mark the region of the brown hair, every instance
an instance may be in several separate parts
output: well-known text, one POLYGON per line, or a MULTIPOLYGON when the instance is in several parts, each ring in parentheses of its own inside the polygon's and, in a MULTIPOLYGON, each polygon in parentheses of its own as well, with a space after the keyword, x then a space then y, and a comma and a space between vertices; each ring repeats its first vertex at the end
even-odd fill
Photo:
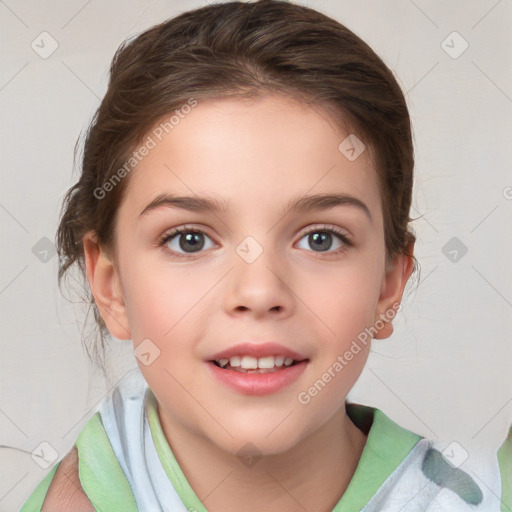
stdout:
MULTIPOLYGON (((59 287, 67 271, 76 263, 86 281, 83 242, 84 233, 93 229, 99 242, 108 252, 114 250, 116 216, 129 176, 107 189, 104 185, 110 182, 148 132, 158 121, 189 102, 191 98, 251 97, 268 93, 280 93, 324 108, 347 133, 355 133, 370 150, 378 176, 382 198, 387 264, 397 253, 406 253, 416 235, 409 229, 414 159, 410 120, 404 96, 392 72, 366 43, 340 23, 313 9, 281 0, 262 0, 250 3, 235 1, 210 5, 189 11, 155 26, 120 45, 112 61, 108 89, 86 133, 79 180, 65 195, 57 237, 59 264, 59 287), (98 189, 109 190, 106 199, 98 198, 98 189)), ((101 350, 109 333, 88 288, 84 298, 93 309, 95 321, 99 327, 101 350)), ((95 341, 93 351, 102 354, 95 341)))

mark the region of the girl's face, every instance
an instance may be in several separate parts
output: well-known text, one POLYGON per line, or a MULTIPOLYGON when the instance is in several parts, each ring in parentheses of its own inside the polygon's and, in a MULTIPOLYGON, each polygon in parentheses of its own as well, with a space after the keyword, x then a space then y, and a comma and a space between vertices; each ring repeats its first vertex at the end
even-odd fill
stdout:
MULTIPOLYGON (((102 256, 96 263, 96 277, 92 278, 90 260, 88 270, 95 297, 110 331, 119 339, 132 339, 141 371, 159 401, 161 420, 167 432, 188 432, 234 454, 249 441, 264 455, 284 452, 327 423, 343 406, 345 397, 362 372, 370 346, 357 340, 359 335, 371 327, 399 301, 411 269, 397 256, 395 268, 386 274, 383 217, 377 177, 366 150, 354 159, 357 151, 346 150, 348 133, 342 133, 324 112, 278 95, 253 100, 232 99, 200 101, 169 130, 156 129, 149 133, 148 152, 132 172, 126 194, 118 212, 115 266, 102 256), (283 346, 269 350, 278 356, 290 349, 305 362, 258 377, 215 367, 211 360, 221 352, 243 342, 257 347, 269 341, 283 346), (353 198, 319 201, 310 198, 323 195, 353 198), (256 387, 248 381, 268 379, 268 386, 256 387), (175 227, 186 231, 173 235, 175 227)), ((390 324, 377 337, 390 336, 390 324)))

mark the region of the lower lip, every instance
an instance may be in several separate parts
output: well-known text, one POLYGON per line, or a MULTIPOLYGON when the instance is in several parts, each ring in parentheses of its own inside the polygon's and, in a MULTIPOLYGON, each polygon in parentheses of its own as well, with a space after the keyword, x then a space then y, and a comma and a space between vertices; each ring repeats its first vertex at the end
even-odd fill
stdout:
POLYGON ((276 392, 296 381, 306 368, 307 359, 292 366, 283 369, 268 373, 245 373, 232 370, 222 369, 211 362, 207 362, 211 372, 220 382, 239 393, 245 395, 255 395, 259 396, 271 394, 276 392))

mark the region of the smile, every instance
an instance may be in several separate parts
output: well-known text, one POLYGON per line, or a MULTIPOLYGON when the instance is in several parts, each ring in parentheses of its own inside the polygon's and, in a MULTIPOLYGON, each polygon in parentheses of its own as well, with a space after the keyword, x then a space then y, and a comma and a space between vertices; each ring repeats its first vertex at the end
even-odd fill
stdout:
POLYGON ((300 362, 292 358, 282 355, 261 357, 259 358, 245 355, 243 356, 236 356, 213 361, 214 364, 223 369, 231 370, 243 373, 269 373, 281 370, 281 369, 292 366, 300 362))
POLYGON ((207 361, 207 367, 217 381, 231 390, 243 395, 261 396, 276 393, 295 382, 305 370, 309 360, 296 361, 290 358, 281 360, 283 356, 269 356, 257 359, 249 356, 236 356, 226 361, 222 359, 223 367, 219 361, 207 361), (260 359, 263 359, 263 367, 260 367, 260 359))

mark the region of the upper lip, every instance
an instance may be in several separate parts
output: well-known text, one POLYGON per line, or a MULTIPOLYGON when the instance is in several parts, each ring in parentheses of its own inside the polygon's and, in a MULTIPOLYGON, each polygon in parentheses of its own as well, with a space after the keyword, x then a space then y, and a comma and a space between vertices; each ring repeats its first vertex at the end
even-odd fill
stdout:
POLYGON ((257 358, 271 356, 282 356, 289 357, 297 361, 301 361, 307 359, 305 356, 278 343, 272 342, 265 342, 263 343, 244 343, 235 345, 228 348, 211 356, 208 360, 213 360, 217 361, 221 359, 229 359, 235 356, 243 356, 245 355, 257 358))

